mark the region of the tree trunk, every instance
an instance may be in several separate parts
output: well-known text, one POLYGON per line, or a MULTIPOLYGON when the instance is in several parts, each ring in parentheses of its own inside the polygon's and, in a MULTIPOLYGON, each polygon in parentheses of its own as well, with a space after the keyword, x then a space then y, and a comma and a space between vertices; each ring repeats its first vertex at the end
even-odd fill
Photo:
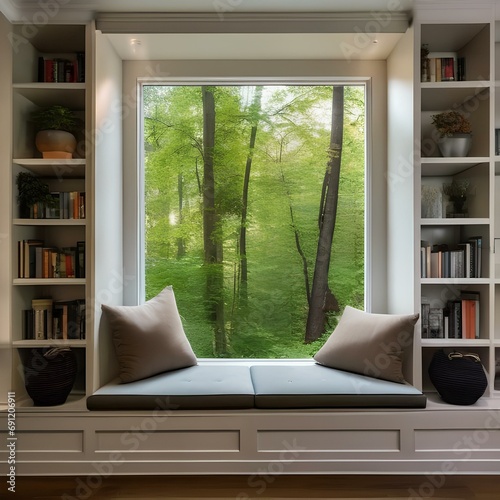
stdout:
POLYGON ((250 121, 252 125, 250 136, 248 153, 246 163, 243 187, 242 200, 242 209, 240 229, 239 240, 240 270, 240 279, 241 285, 240 290, 240 294, 245 301, 247 293, 248 268, 246 243, 248 206, 248 195, 252 163, 261 108, 262 90, 262 86, 256 86, 252 104, 250 107, 250 121))
MULTIPOLYGON (((179 221, 178 221, 180 227, 183 221, 183 178, 182 174, 178 174, 178 199, 179 221)), ((177 239, 177 258, 180 259, 185 256, 186 251, 185 246, 184 238, 180 236, 177 239)))
POLYGON ((311 296, 308 265, 306 256, 302 248, 300 237, 300 233, 295 221, 294 213, 293 209, 292 198, 290 191, 286 185, 286 181, 285 176, 283 170, 281 170, 281 178, 288 198, 291 226, 293 230, 295 239, 296 248, 298 252, 302 262, 304 281, 306 296, 308 304, 310 304, 311 296))
POLYGON ((227 352, 227 340, 225 332, 224 312, 223 267, 222 243, 220 237, 216 234, 219 223, 217 215, 215 199, 214 157, 215 135, 215 103, 212 87, 202 86, 203 116, 203 228, 204 256, 207 284, 206 290, 207 294, 206 301, 208 305, 210 318, 213 324, 214 332, 214 356, 224 356, 227 352))
POLYGON ((330 141, 329 156, 324 180, 320 211, 319 224, 320 228, 309 310, 306 327, 305 342, 311 342, 319 338, 324 332, 328 311, 338 310, 338 304, 329 287, 328 280, 331 253, 337 210, 343 134, 344 90, 343 86, 334 86, 332 102, 332 124, 330 141))

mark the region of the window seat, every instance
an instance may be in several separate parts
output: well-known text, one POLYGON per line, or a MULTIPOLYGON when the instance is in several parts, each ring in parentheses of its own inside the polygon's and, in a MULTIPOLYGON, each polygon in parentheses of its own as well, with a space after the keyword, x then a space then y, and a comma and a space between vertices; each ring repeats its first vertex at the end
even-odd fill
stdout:
POLYGON ((200 361, 198 365, 164 373, 145 379, 124 384, 116 379, 103 386, 87 399, 87 409, 92 410, 154 410, 161 407, 172 410, 217 409, 247 409, 252 408, 267 409, 330 408, 426 408, 426 397, 418 390, 409 384, 401 384, 322 366, 311 360, 299 362, 280 360, 253 363, 249 361, 240 363, 210 360, 206 362, 200 361))

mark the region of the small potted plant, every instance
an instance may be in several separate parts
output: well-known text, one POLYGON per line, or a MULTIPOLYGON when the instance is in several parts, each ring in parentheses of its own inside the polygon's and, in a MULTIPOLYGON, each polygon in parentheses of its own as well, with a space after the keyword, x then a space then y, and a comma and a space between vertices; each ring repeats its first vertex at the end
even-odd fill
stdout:
POLYGON ((453 179, 451 183, 444 183, 442 187, 442 191, 445 196, 447 196, 452 205, 452 210, 447 210, 447 216, 452 217, 465 217, 467 213, 466 205, 468 189, 470 183, 468 179, 464 178, 462 179, 453 179))
POLYGON ((43 158, 58 158, 71 159, 76 147, 76 139, 73 133, 76 129, 77 123, 77 119, 73 111, 66 107, 58 105, 40 109, 31 114, 31 119, 34 123, 37 131, 35 142, 37 148, 42 154, 43 158))
POLYGON ((17 176, 16 181, 18 192, 18 201, 20 209, 20 218, 44 218, 44 208, 48 206, 53 206, 55 202, 50 192, 48 185, 42 182, 39 178, 28 172, 20 172, 17 176))
POLYGON ((469 121, 460 111, 450 110, 432 116, 432 123, 435 127, 439 135, 438 147, 443 157, 464 157, 468 155, 471 145, 471 135, 472 129, 469 121))

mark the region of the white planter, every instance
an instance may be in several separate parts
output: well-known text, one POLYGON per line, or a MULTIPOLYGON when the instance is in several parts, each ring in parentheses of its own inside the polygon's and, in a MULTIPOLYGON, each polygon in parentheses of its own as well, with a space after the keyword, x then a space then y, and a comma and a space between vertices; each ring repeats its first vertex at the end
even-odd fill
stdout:
POLYGON ((445 157, 464 157, 468 156, 471 146, 472 138, 470 134, 457 134, 451 137, 445 137, 441 138, 438 142, 438 147, 442 156, 445 157))

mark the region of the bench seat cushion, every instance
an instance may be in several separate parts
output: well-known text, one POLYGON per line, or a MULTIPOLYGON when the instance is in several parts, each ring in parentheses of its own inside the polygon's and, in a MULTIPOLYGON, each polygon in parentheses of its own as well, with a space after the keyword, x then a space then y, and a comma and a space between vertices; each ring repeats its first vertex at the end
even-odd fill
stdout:
POLYGON ((260 408, 276 409, 281 408, 330 408, 334 407, 353 408, 426 408, 426 397, 413 386, 374 378, 323 366, 315 363, 310 364, 284 365, 254 365, 250 368, 255 394, 255 407, 260 408))
POLYGON ((160 374, 146 379, 124 384, 117 379, 103 386, 87 399, 87 407, 91 410, 113 410, 198 409, 241 409, 254 407, 254 391, 248 366, 221 365, 199 365, 160 374))

